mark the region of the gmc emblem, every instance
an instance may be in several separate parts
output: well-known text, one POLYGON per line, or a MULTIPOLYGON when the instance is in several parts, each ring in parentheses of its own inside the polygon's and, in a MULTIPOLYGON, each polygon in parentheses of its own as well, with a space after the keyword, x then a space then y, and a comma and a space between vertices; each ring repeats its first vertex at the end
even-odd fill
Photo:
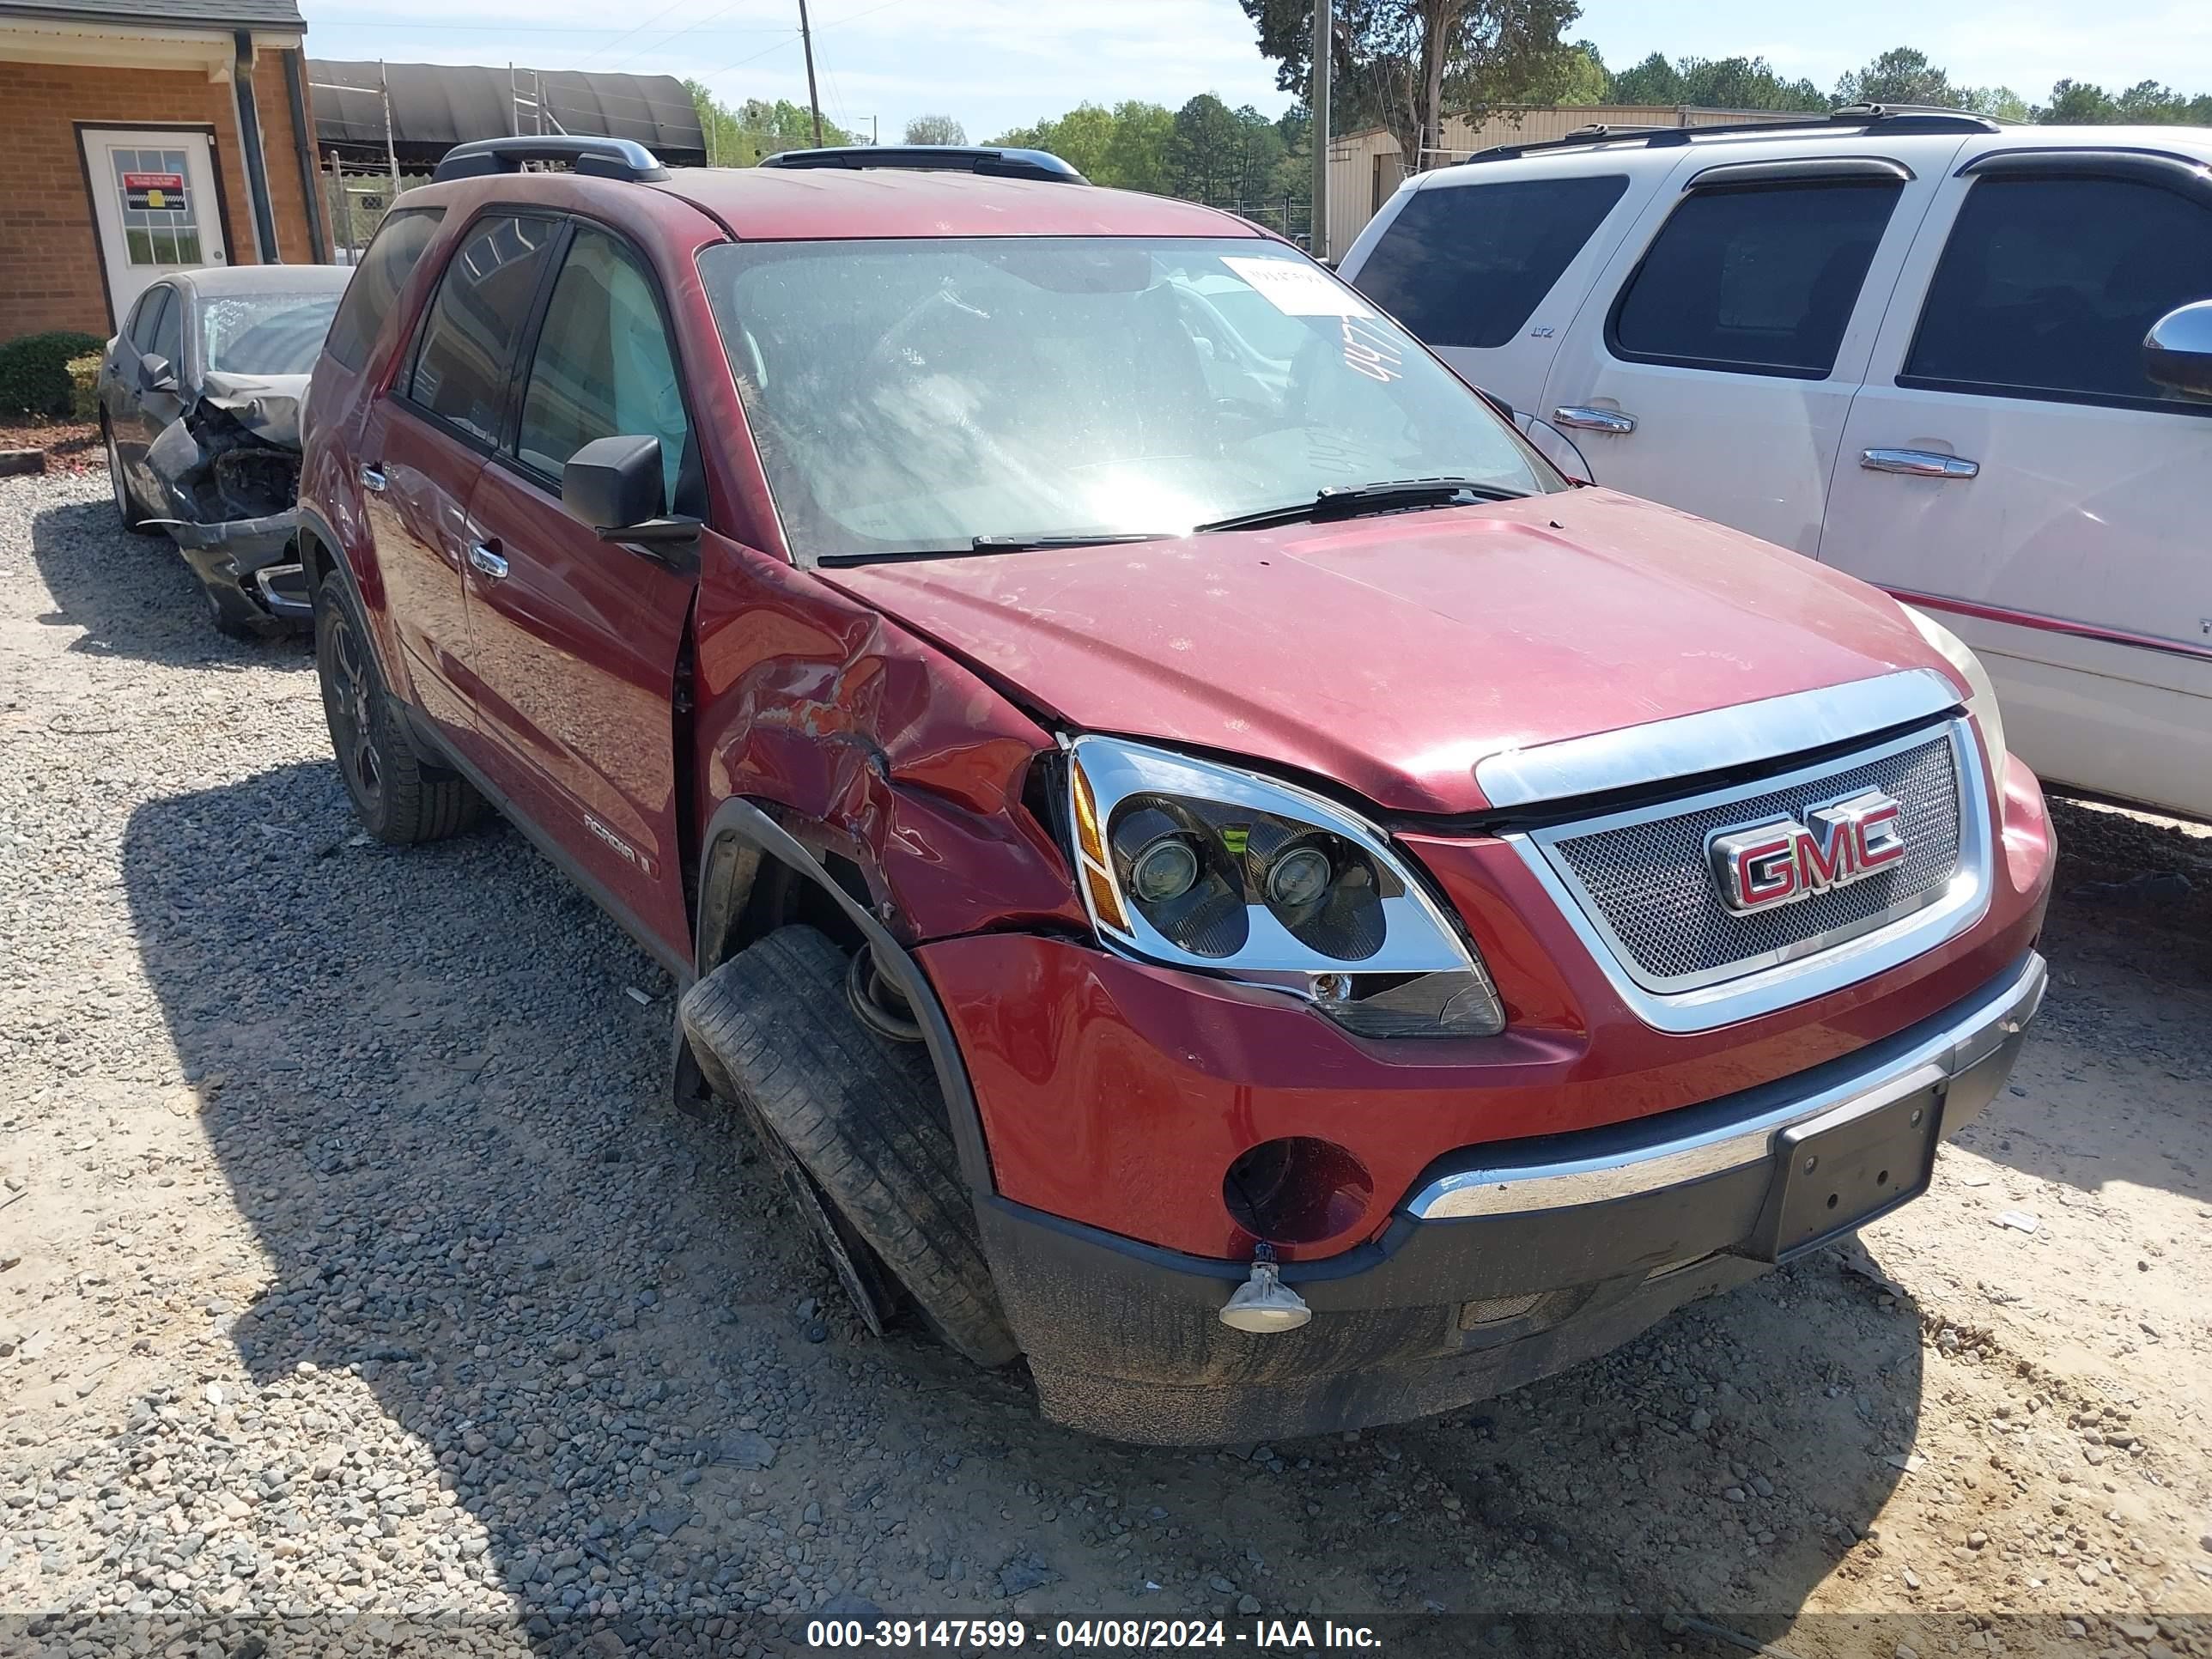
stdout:
POLYGON ((1768 910, 1863 879, 1904 860, 1906 851, 1899 825, 1899 803, 1876 788, 1808 813, 1810 827, 1790 817, 1720 833, 1710 842, 1709 856, 1723 903, 1734 913, 1748 914, 1768 910))

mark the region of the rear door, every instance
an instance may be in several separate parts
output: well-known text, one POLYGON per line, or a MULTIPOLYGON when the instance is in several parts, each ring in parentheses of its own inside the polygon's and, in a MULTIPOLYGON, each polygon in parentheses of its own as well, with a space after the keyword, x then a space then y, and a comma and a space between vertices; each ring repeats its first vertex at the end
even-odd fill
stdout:
POLYGON ((2000 137, 1972 140, 1915 248, 1850 416, 1828 506, 1821 558, 1934 610, 1977 649, 1998 686, 2009 743, 2033 768, 2057 781, 2212 816, 2212 565, 2204 525, 2212 508, 2212 405, 2166 393, 2143 374, 2143 335, 2169 309, 2212 296, 2212 189, 2201 161, 2101 142, 2093 131, 2027 149, 2000 137))
POLYGON ((477 750, 466 659, 469 638, 463 570, 476 538, 467 509, 486 458, 497 447, 507 420, 516 354, 551 263, 562 222, 549 216, 494 211, 474 221, 459 236, 428 306, 410 356, 401 364, 385 407, 371 419, 361 448, 368 516, 394 635, 404 653, 413 701, 465 754, 477 750))
POLYGON ((684 900, 676 786, 675 675, 696 580, 694 550, 605 542, 561 507, 561 469, 583 444, 610 435, 652 435, 661 441, 665 499, 686 516, 703 517, 704 484, 659 285, 644 258, 621 237, 595 224, 578 223, 567 242, 520 384, 520 410, 497 457, 480 475, 469 510, 474 534, 465 576, 471 618, 470 669, 488 775, 552 835, 634 933, 678 961, 689 961, 690 929, 684 900))
POLYGON ((1895 276, 1960 138, 1821 139, 1816 150, 1771 140, 1693 142, 1610 263, 1595 301, 1583 307, 1552 366, 1541 412, 1573 433, 1595 482, 1687 509, 1810 556, 1818 551, 1821 510, 1846 415, 1895 276))

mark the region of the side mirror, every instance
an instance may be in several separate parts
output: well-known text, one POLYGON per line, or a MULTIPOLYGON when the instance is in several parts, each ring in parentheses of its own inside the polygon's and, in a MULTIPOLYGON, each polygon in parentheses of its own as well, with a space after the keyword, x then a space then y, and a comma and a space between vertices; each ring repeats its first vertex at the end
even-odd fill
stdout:
POLYGON ((2143 341, 2142 359, 2145 374, 2154 383, 2187 398, 2212 400, 2212 299, 2185 305, 2166 314, 2153 325, 2143 341))
POLYGON ((596 532, 603 540, 642 543, 683 540, 696 537, 700 527, 697 520, 666 517, 667 501, 660 440, 653 435, 619 435, 592 441, 578 450, 562 469, 562 499, 564 511, 596 532))
POLYGON ((170 392, 177 389, 177 382, 173 367, 167 359, 152 353, 141 354, 138 362, 141 389, 147 391, 170 392))

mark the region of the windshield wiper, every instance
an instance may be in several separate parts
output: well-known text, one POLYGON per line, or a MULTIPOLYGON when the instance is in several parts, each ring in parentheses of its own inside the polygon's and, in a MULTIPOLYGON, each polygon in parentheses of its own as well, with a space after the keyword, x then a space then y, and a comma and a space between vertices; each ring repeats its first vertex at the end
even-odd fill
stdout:
POLYGON ((837 567, 874 563, 953 559, 980 554, 986 555, 1060 549, 1076 549, 1176 538, 1180 532, 1160 531, 1061 535, 1049 534, 989 534, 975 536, 967 548, 935 548, 830 553, 817 556, 816 564, 837 567))
POLYGON ((981 552, 1004 552, 1114 545, 1121 544, 1172 539, 1176 532, 1123 532, 1084 534, 979 535, 972 538, 972 550, 981 552))
POLYGON ((1195 532, 1267 528, 1306 522, 1325 523, 1381 514, 1521 499, 1529 492, 1482 481, 1455 477, 1378 482, 1360 486, 1325 488, 1310 500, 1237 515, 1195 526, 1195 532))

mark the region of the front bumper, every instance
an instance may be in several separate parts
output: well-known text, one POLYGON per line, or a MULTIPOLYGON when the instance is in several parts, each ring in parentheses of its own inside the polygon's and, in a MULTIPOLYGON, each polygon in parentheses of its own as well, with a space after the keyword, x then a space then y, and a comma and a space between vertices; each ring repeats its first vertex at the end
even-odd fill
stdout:
POLYGON ((1285 1266, 1282 1276, 1314 1309, 1313 1321, 1295 1331, 1256 1336, 1222 1326, 1218 1313, 1246 1268, 1152 1247, 994 1197, 981 1210, 986 1248, 1006 1314, 1024 1346, 1047 1415, 1091 1432, 1149 1443, 1203 1443, 1284 1437, 1429 1415, 1517 1386, 1618 1346, 1680 1304, 1725 1289, 1891 1210, 1925 1188, 1936 1146, 1978 1115, 2003 1085, 2045 992, 2046 967, 2033 951, 1995 981, 1930 1018, 1841 1059, 1716 1101, 1620 1125, 1460 1152, 1425 1170, 1377 1240, 1324 1260, 1285 1266), (1883 1182, 1841 1204, 1834 1227, 1805 1218, 1806 1186, 1789 1177, 1810 1146, 1833 1150, 1839 1167, 1855 1146, 1887 1164, 1900 1132, 1914 1141, 1919 1168, 1882 1169, 1883 1182), (1916 1139, 1906 1129, 1907 1109, 1933 1112, 1933 1131, 1916 1139))
POLYGON ((312 608, 296 548, 301 518, 296 508, 270 515, 208 524, 177 520, 162 521, 187 562, 203 582, 231 592, 250 606, 275 617, 298 623, 312 620, 312 608))

